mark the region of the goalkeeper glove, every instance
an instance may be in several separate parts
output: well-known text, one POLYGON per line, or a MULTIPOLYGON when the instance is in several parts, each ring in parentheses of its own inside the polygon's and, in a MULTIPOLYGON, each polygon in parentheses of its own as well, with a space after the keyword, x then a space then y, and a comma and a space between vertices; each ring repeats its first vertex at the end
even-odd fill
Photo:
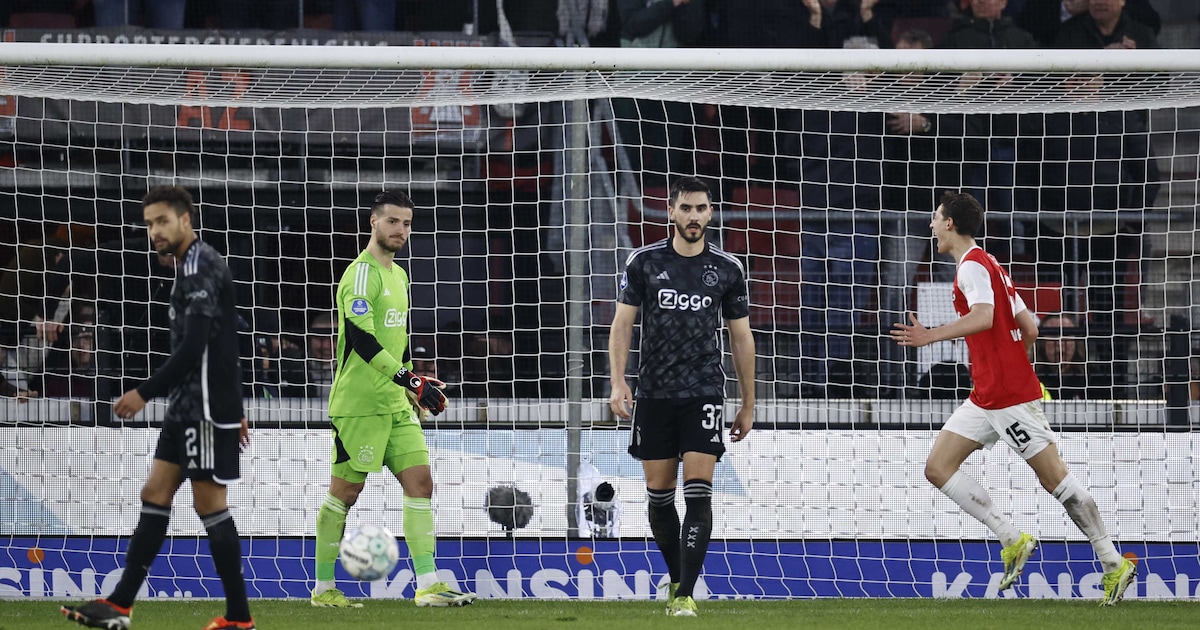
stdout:
POLYGON ((393 381, 410 392, 415 399, 417 406, 428 411, 436 416, 446 409, 447 398, 440 389, 445 387, 444 383, 436 379, 424 377, 413 373, 403 367, 393 376, 393 381))
POLYGON ((408 400, 412 406, 414 413, 418 422, 423 423, 427 421, 430 414, 427 410, 419 406, 416 395, 410 390, 404 388, 404 391, 408 400))

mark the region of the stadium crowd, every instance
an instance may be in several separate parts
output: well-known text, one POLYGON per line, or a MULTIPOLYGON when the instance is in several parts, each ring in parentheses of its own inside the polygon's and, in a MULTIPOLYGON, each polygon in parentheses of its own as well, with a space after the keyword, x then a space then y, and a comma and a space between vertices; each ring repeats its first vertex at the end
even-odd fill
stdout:
MULTIPOLYGON (((920 237, 936 198, 945 190, 964 190, 986 201, 988 249, 1009 266, 1017 283, 1088 287, 1085 298, 1061 305, 1062 316, 1046 320, 1057 330, 1102 332, 1073 340, 1077 355, 1040 354, 1038 359, 1083 363, 1059 375, 1068 397, 1137 396, 1120 374, 1107 370, 1096 385, 1069 385, 1067 373, 1096 374, 1123 352, 1124 334, 1143 326, 1137 280, 1141 223, 1127 220, 1102 230, 1081 230, 1064 216, 1095 210, 1140 210, 1154 207, 1163 182, 1150 142, 1148 111, 1029 115, 791 110, 617 100, 612 106, 621 120, 620 139, 647 189, 664 186, 674 174, 693 173, 717 183, 716 198, 751 203, 764 193, 746 181, 787 183, 767 195, 796 212, 800 289, 795 297, 800 316, 788 329, 807 376, 799 396, 861 396, 854 383, 856 338, 875 345, 878 331, 899 319, 916 280, 945 280, 948 267, 920 237), (907 217, 891 223, 858 219, 863 210, 907 217), (803 210, 843 210, 810 220, 803 210)), ((450 31, 483 36, 503 29, 566 36, 561 6, 583 13, 591 45, 659 47, 1028 49, 1033 48, 1158 48, 1163 21, 1152 0, 577 0, 509 1, 499 13, 494 3, 375 0, 270 0, 247 12, 229 0, 13 0, 0 15, 0 25, 15 28, 76 28, 136 26, 157 29, 328 29, 346 31, 450 31)), ((0 368, 14 389, 54 396, 92 395, 96 372, 97 314, 119 332, 126 378, 145 378, 165 357, 165 302, 173 265, 132 245, 105 246, 85 229, 64 225, 57 232, 29 235, 0 272, 0 368), (94 270, 122 264, 124 278, 96 277, 94 270)), ((327 311, 304 312, 305 330, 247 315, 247 356, 254 357, 246 394, 261 397, 326 396, 332 374, 334 325, 327 311)), ((465 385, 486 382, 490 369, 512 374, 513 339, 503 334, 463 334, 450 341, 432 338, 421 347, 437 345, 437 367, 465 385)), ((751 284, 786 276, 776 257, 753 254, 751 244, 725 240, 726 248, 748 261, 751 284)), ((1103 90, 1104 76, 1081 80, 1080 93, 1103 90)), ((464 395, 515 395, 509 390, 464 391, 464 395)), ((986 89, 964 77, 958 90, 986 89)))

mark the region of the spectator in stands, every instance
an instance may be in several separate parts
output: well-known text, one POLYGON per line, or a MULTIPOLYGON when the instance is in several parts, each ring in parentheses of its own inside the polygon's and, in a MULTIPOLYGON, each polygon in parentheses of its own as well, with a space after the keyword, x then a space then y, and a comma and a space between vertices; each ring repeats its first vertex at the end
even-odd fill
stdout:
POLYGON ((911 29, 901 33, 897 38, 895 44, 895 49, 909 49, 920 50, 933 48, 933 40, 929 33, 919 29, 911 29))
POLYGON ((63 326, 62 322, 68 311, 60 306, 69 290, 70 282, 66 255, 67 245, 56 237, 32 240, 18 245, 14 257, 0 269, 0 346, 19 350, 16 356, 22 370, 40 371, 44 350, 55 343, 63 326))
MULTIPOLYGON (((940 173, 945 173, 947 165, 961 165, 961 190, 979 199, 988 210, 986 230, 989 253, 1005 261, 1026 250, 1025 236, 1034 232, 1028 222, 1014 220, 1005 214, 1014 210, 1013 187, 1019 184, 1016 180, 1017 147, 1016 138, 1021 135, 1020 126, 1023 119, 1014 114, 957 114, 939 116, 938 123, 940 173), (1012 242, 1014 235, 1022 240, 1012 242)), ((1028 49, 1037 47, 1032 35, 1016 26, 1011 19, 1002 15, 1007 0, 969 0, 969 11, 956 21, 939 46, 950 49, 1028 49)), ((965 92, 983 92, 999 88, 1012 79, 1012 75, 967 73, 960 80, 958 89, 965 92)), ((946 187, 953 187, 954 181, 948 181, 946 187)))
POLYGON ((129 25, 141 25, 147 28, 178 30, 184 27, 187 0, 93 0, 96 27, 117 27, 129 25))
POLYGON ((31 398, 35 398, 39 397, 39 392, 35 391, 17 388, 14 384, 10 383, 3 375, 0 375, 0 396, 5 397, 16 397, 19 403, 25 403, 31 398))
POLYGON ((807 30, 812 31, 804 37, 809 40, 806 47, 837 48, 845 47, 846 41, 853 37, 867 37, 878 47, 890 47, 890 34, 883 30, 883 20, 877 18, 874 9, 879 0, 802 0, 809 14, 807 22, 800 27, 802 31, 807 30))
MULTIPOLYGON (((648 172, 664 182, 668 173, 694 173, 694 117, 692 105, 688 103, 642 99, 614 99, 613 104, 622 144, 626 144, 635 171, 648 172)), ((672 48, 696 44, 705 28, 705 0, 616 0, 616 6, 621 26, 621 47, 672 48)))
POLYGON ((27 399, 39 397, 40 393, 38 391, 29 389, 21 386, 16 382, 11 381, 3 372, 8 370, 8 361, 10 354, 3 346, 0 346, 0 396, 17 398, 19 403, 26 403, 27 399))
POLYGON ((334 3, 334 29, 341 31, 391 31, 395 29, 396 21, 397 0, 340 0, 334 3))
POLYGON ((1012 19, 1002 15, 1008 0, 969 0, 969 10, 954 22, 942 41, 939 47, 950 49, 1027 49, 1036 47, 1033 36, 1016 25, 1012 19))
POLYGON ((70 338, 71 342, 69 350, 57 350, 50 353, 47 359, 45 372, 32 378, 29 384, 30 388, 40 392, 44 397, 92 399, 94 395, 96 374, 94 322, 84 320, 72 324, 70 338))
POLYGON ((1038 377, 1050 397, 1055 400, 1076 399, 1113 399, 1112 373, 1104 363, 1089 362, 1086 357, 1084 336, 1075 319, 1065 315, 1053 315, 1045 318, 1040 325, 1040 331, 1034 347, 1034 366, 1038 377))
POLYGON ((1064 23, 1055 41, 1055 47, 1070 49, 1156 49, 1161 47, 1152 28, 1131 18, 1124 10, 1125 0, 1089 0, 1088 11, 1073 18, 1064 23))
MULTIPOLYGON (((874 13, 880 24, 878 28, 887 33, 902 32, 916 28, 929 32, 935 44, 950 23, 949 12, 950 3, 945 0, 879 0, 874 9, 874 13)), ((880 47, 887 47, 888 43, 880 40, 880 47)))
POLYGON ((220 0, 219 11, 220 28, 225 29, 252 29, 283 30, 297 28, 301 25, 301 0, 256 0, 250 3, 243 0, 220 0))
POLYGON ((705 0, 615 0, 621 24, 621 47, 670 48, 690 45, 697 42, 705 27, 705 0))
POLYGON ((328 313, 318 313, 311 320, 308 332, 308 349, 307 368, 310 397, 327 399, 336 368, 335 348, 337 333, 337 327, 328 313))

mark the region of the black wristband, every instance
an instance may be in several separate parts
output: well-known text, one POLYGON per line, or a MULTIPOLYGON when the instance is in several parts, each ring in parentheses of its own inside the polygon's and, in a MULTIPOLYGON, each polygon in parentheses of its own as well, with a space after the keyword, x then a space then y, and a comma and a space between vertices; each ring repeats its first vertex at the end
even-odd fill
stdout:
POLYGON ((421 378, 402 366, 399 371, 393 376, 393 381, 400 386, 415 392, 421 387, 421 378))

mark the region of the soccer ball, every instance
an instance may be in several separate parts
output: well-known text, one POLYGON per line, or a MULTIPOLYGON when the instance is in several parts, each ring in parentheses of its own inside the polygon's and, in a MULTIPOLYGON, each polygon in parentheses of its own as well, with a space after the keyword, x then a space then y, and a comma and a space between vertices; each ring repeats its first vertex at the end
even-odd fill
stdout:
POLYGON ((395 536, 385 527, 373 525, 365 525, 348 533, 343 539, 340 545, 340 558, 343 568, 354 578, 366 581, 374 581, 387 577, 396 566, 399 560, 399 548, 395 536))

